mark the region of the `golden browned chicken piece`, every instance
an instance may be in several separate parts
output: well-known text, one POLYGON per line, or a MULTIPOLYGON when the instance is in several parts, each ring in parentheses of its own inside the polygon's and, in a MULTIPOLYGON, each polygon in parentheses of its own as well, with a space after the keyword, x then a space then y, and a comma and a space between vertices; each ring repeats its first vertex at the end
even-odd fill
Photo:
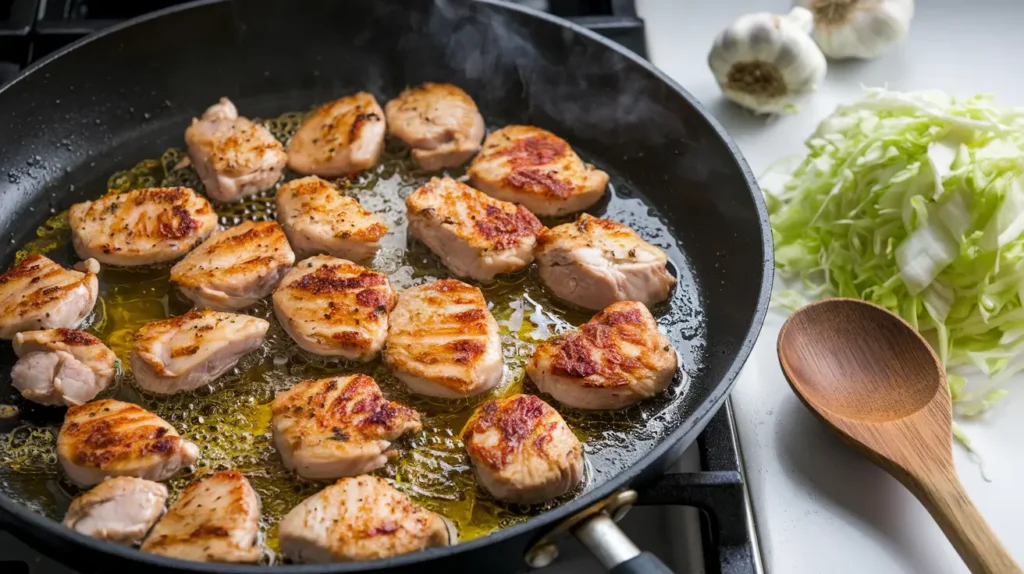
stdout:
POLYGON ((488 134, 481 151, 472 162, 467 172, 474 187, 498 199, 522 204, 535 214, 542 216, 560 215, 583 210, 595 204, 603 195, 609 180, 607 173, 585 164, 564 140, 547 131, 531 126, 512 125, 488 134))
POLYGON ((317 380, 304 381, 277 395, 272 404, 272 420, 274 440, 285 467, 304 478, 315 480, 329 480, 368 473, 383 466, 389 459, 391 443, 404 434, 421 430, 420 418, 415 410, 385 399, 373 378, 363 374, 357 374, 317 380))
POLYGON ((94 272, 82 272, 66 269, 43 255, 30 255, 0 276, 0 338, 11 339, 19 332, 37 329, 66 328, 75 328, 92 312, 98 293, 98 280, 94 272))
POLYGON ((397 377, 416 393, 447 398, 461 398, 481 393, 493 388, 502 380, 503 360, 498 326, 480 289, 457 280, 446 279, 432 283, 410 288, 400 292, 397 304, 391 314, 385 357, 397 377))
POLYGON ((160 483, 133 477, 122 476, 106 480, 73 500, 63 520, 65 526, 86 535, 120 544, 131 545, 140 543, 165 510, 165 503, 168 496, 168 489, 160 483))
POLYGON ((440 516, 421 507, 379 477, 365 475, 354 478, 344 478, 306 499, 290 511, 280 522, 279 537, 282 552, 293 562, 307 564, 381 559, 414 552, 451 543, 446 522, 440 516))
POLYGON ((389 313, 395 304, 395 295, 385 274, 376 272, 342 259, 320 255, 299 262, 284 278, 273 296, 275 314, 286 331, 302 349, 315 354, 327 356, 338 356, 357 361, 369 361, 382 349, 387 335, 389 313))
POLYGON ((569 492, 579 484, 584 475, 584 462, 581 444, 557 411, 536 396, 520 394, 505 398, 488 401, 479 407, 466 423, 461 435, 481 486, 497 499, 521 504, 534 504, 550 500, 569 492))
POLYGON ((226 311, 248 307, 269 295, 295 262, 295 256, 281 227, 275 222, 254 222, 250 221, 215 233, 171 268, 171 280, 196 306, 226 311))
POLYGON ((154 527, 141 546, 142 551, 185 560, 232 563, 253 563, 259 560, 262 550, 258 543, 260 508, 259 497, 243 474, 235 469, 216 473, 189 485, 154 527))
POLYGON ((531 263, 537 238, 543 227, 539 220, 523 206, 497 200, 449 177, 432 179, 406 199, 410 234, 428 246, 455 275, 483 281, 491 280, 498 274, 519 271, 531 263))
POLYGON ((288 165, 292 170, 305 175, 311 174, 326 177, 338 177, 355 173, 375 166, 378 162, 384 147, 386 128, 384 113, 372 94, 364 91, 335 100, 323 105, 308 116, 287 145, 288 165))
POLYGON ((136 333, 130 358, 137 385, 143 389, 153 393, 167 395, 196 389, 212 382, 230 369, 246 354, 260 348, 270 325, 268 321, 247 315, 201 309, 190 311, 184 315, 147 323, 136 333))
POLYGON ((628 226, 582 213, 576 221, 544 230, 540 235, 536 252, 540 277, 547 287, 559 298, 587 309, 600 310, 617 301, 637 301, 651 306, 668 298, 677 281, 666 269, 667 257, 663 250, 645 241, 628 226))
POLYGON ((116 355, 96 337, 81 330, 60 328, 54 329, 22 332, 15 335, 14 350, 19 358, 11 370, 12 384, 25 398, 41 404, 74 406, 87 402, 110 385, 115 375, 116 355))
POLYGON ((232 202, 270 188, 279 180, 288 159, 281 144, 266 127, 256 124, 244 117, 240 117, 234 104, 227 98, 221 98, 218 103, 208 108, 200 119, 193 118, 192 123, 185 133, 190 159, 203 183, 207 195, 216 201, 232 202))
POLYGON ((564 333, 539 344, 527 367, 527 373, 541 391, 549 394, 566 406, 583 409, 621 409, 661 392, 671 383, 677 368, 677 355, 667 337, 659 331, 658 325, 646 306, 638 302, 626 301, 612 304, 575 331, 564 333))
POLYGON ((76 204, 70 208, 69 219, 75 251, 83 259, 92 257, 105 264, 121 266, 137 266, 167 262, 183 256, 210 235, 217 226, 217 216, 208 200, 187 187, 170 188, 146 188, 118 194, 109 194, 99 199, 76 204))
POLYGON ((373 257, 380 245, 380 241, 388 231, 388 226, 378 217, 365 209, 353 198, 347 196, 332 184, 316 176, 309 176, 284 183, 278 190, 276 196, 277 216, 293 248, 302 256, 325 254, 353 261, 364 261, 373 257))
POLYGON ((444 168, 461 166, 479 151, 485 131, 484 121, 473 99, 461 89, 451 84, 426 82, 417 86, 407 88, 397 97, 389 101, 385 107, 388 127, 391 135, 403 141, 412 148, 411 155, 418 165, 429 171, 436 171, 444 168))
POLYGON ((183 468, 195 462, 200 454, 198 446, 180 437, 174 428, 161 418, 137 405, 110 399, 104 399, 69 408, 57 438, 57 455, 68 480, 79 486, 88 486, 102 482, 106 477, 129 476, 156 481, 166 480, 183 468))

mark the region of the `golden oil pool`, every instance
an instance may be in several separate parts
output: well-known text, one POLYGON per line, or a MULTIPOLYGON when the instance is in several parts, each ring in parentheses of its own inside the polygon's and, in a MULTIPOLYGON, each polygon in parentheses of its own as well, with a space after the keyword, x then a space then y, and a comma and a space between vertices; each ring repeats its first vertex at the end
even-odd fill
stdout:
MULTIPOLYGON (((312 355, 300 350, 281 329, 267 300, 243 311, 268 320, 272 326, 264 344, 209 388, 164 398, 141 393, 134 385, 127 361, 133 333, 144 323, 183 313, 191 306, 169 283, 169 266, 126 270, 105 266, 100 273, 100 299, 84 328, 104 340, 120 358, 121 371, 115 384, 101 395, 138 403, 162 416, 202 449, 200 461, 167 482, 174 498, 185 485, 211 472, 233 468, 243 471, 261 497, 265 563, 277 561, 276 523, 290 509, 324 485, 298 479, 282 467, 271 441, 269 405, 276 393, 302 380, 358 372, 373 375, 388 398, 415 407, 423 417, 423 432, 398 442, 399 455, 377 472, 420 503, 453 521, 463 542, 526 519, 564 500, 537 507, 524 507, 496 502, 478 488, 458 433, 475 406, 490 397, 537 391, 524 377, 524 365, 536 342, 585 322, 592 316, 552 299, 541 286, 533 268, 480 285, 501 328, 506 373, 495 392, 468 400, 435 399, 410 394, 380 361, 360 365, 312 355)), ((403 145, 390 141, 380 165, 354 178, 335 182, 365 207, 381 216, 391 227, 370 267, 389 274, 394 288, 399 289, 449 276, 436 258, 419 243, 407 241, 404 199, 432 175, 416 169, 403 145)), ((19 425, 0 434, 0 491, 59 521, 78 490, 62 477, 55 453, 55 440, 64 410, 25 402, 9 386, 1 400, 22 409, 19 425)), ((585 445, 588 461, 588 480, 571 498, 622 470, 647 450, 678 420, 680 397, 685 393, 685 374, 664 395, 617 413, 588 413, 556 406, 585 445)), ((591 212, 626 223, 669 253, 681 281, 671 300, 655 313, 680 352, 684 371, 692 371, 703 352, 703 319, 694 283, 668 228, 641 199, 613 177, 609 199, 591 212)), ((108 194, 145 187, 182 185, 203 190, 182 149, 169 149, 158 158, 147 160, 108 178, 108 194)), ((17 255, 18 260, 32 253, 43 253, 68 266, 74 262, 66 211, 51 216, 17 255)), ((222 225, 229 226, 245 220, 273 220, 276 216, 272 190, 237 203, 216 206, 222 225)), ((301 123, 303 113, 290 113, 262 122, 284 143, 301 123)), ((464 173, 455 169, 447 174, 457 178, 464 173)), ((545 220, 549 226, 569 220, 545 220)))

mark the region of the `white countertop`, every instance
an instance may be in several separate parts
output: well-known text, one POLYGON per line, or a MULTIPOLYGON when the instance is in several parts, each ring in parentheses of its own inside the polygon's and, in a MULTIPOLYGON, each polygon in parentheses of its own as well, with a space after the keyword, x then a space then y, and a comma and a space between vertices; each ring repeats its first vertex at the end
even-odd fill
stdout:
MULTIPOLYGON (((778 366, 775 344, 783 316, 771 313, 758 343, 732 394, 765 567, 772 574, 916 573, 939 574, 968 572, 925 509, 900 484, 843 445, 810 415, 791 392, 778 366)), ((638 0, 638 9, 647 26, 650 55, 654 62, 706 105, 731 134, 758 175, 777 158, 803 151, 803 140, 838 104, 859 98, 861 85, 907 90, 935 88, 962 95, 984 92, 996 94, 1001 103, 1024 106, 1024 75, 1019 61, 1024 49, 1024 2, 1013 0, 919 0, 907 42, 878 59, 866 62, 831 62, 825 81, 799 114, 771 120, 759 119, 725 102, 705 62, 714 34, 741 14, 758 11, 788 12, 788 0, 722 0, 703 2, 677 0, 638 0)), ((985 461, 988 483, 962 447, 954 450, 961 479, 981 511, 1013 555, 1024 565, 1024 486, 1024 381, 1019 381, 1015 392, 981 421, 961 423, 985 461)))

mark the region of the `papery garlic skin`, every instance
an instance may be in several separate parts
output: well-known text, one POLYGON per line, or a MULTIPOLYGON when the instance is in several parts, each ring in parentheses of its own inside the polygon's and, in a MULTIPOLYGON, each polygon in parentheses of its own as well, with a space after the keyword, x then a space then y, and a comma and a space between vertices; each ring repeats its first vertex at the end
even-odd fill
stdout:
POLYGON ((854 58, 869 59, 877 57, 894 45, 901 43, 907 35, 914 12, 914 0, 796 0, 795 4, 810 10, 814 16, 814 29, 812 35, 823 53, 828 57, 837 59, 854 58))
POLYGON ((825 57, 809 34, 812 27, 812 14, 804 8, 796 7, 786 16, 764 13, 755 13, 742 16, 718 35, 709 53, 708 62, 716 80, 727 97, 742 106, 758 113, 771 114, 785 112, 801 95, 814 91, 824 76, 827 68, 825 57))

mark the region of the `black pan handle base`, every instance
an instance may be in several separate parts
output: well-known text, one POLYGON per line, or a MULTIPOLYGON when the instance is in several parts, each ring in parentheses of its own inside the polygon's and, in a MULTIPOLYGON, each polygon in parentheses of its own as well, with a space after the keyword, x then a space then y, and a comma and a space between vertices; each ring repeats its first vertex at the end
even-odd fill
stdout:
POLYGON ((660 559, 649 552, 641 552, 621 530, 607 513, 600 512, 582 522, 573 529, 573 535, 592 552, 601 564, 612 574, 674 574, 660 559))
POLYGON ((662 561, 654 555, 645 551, 637 556, 609 570, 609 574, 672 574, 672 571, 668 569, 662 561))

